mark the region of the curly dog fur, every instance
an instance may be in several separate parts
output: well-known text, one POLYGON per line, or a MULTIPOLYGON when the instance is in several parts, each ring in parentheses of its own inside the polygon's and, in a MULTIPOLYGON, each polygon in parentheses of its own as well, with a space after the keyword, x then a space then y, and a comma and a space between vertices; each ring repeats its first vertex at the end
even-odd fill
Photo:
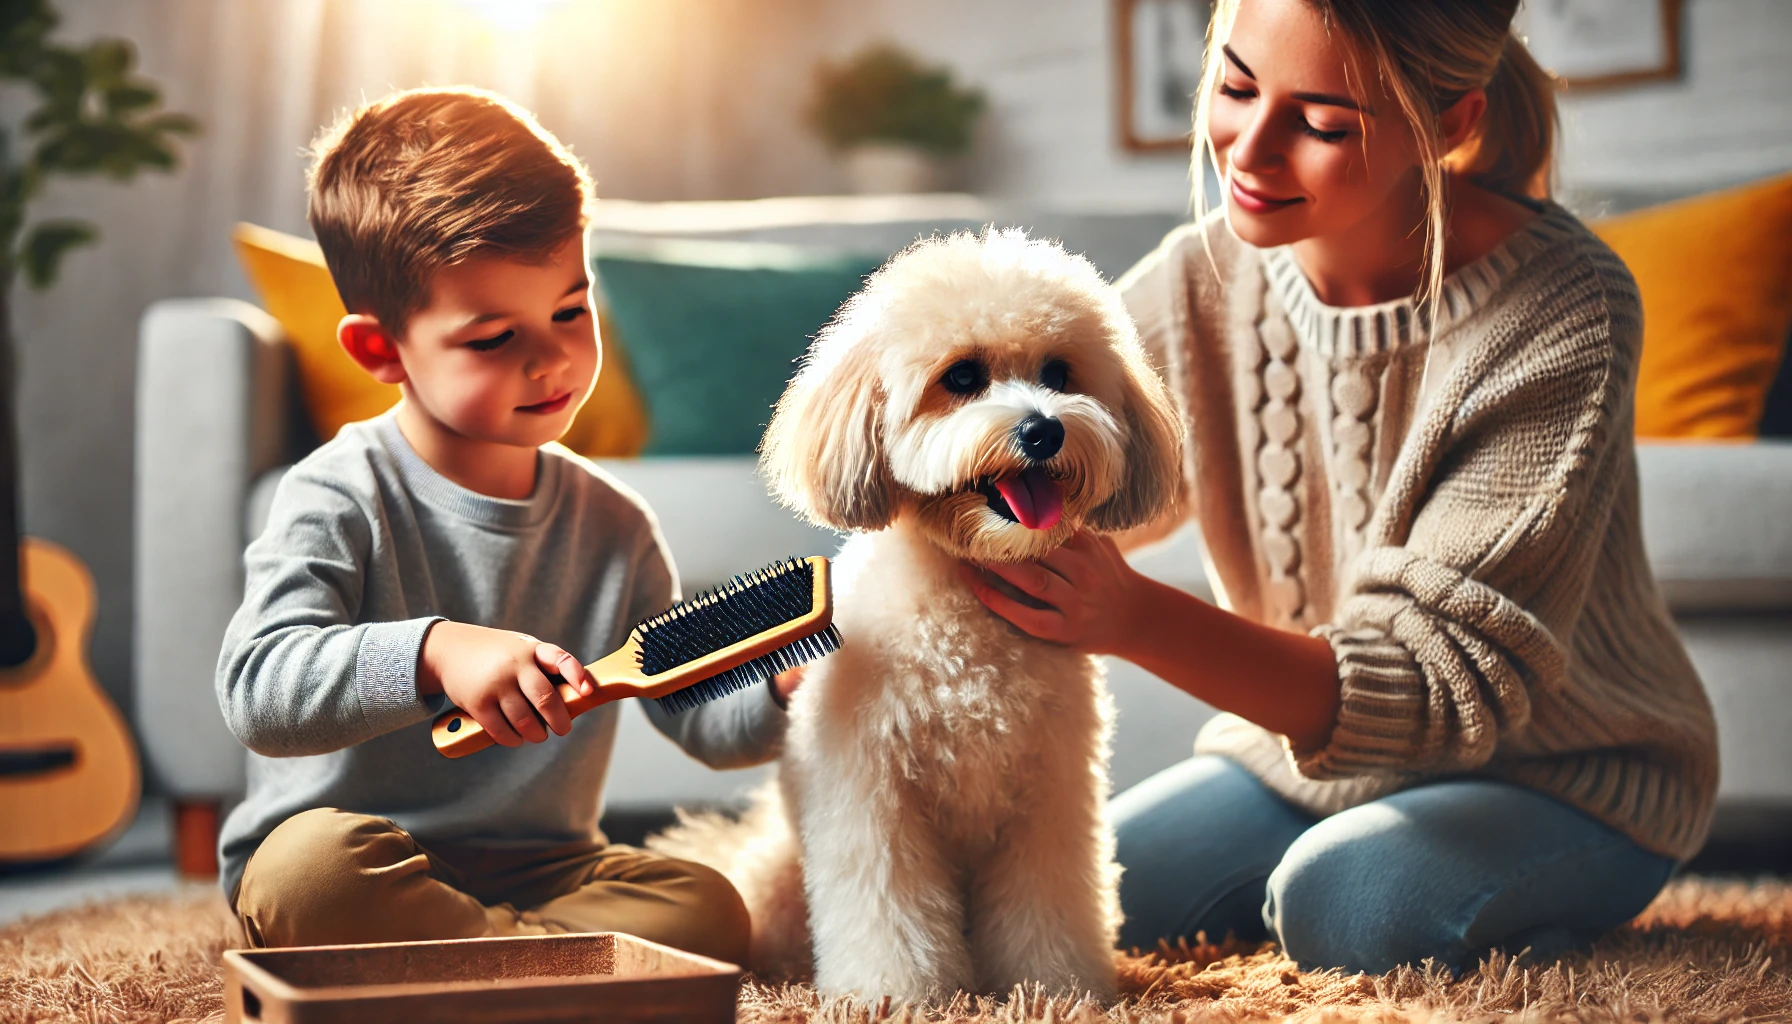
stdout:
POLYGON ((1086 259, 1014 230, 923 239, 891 260, 821 333, 779 402, 762 446, 762 468, 778 498, 816 523, 852 533, 835 560, 836 619, 846 646, 810 668, 794 698, 779 776, 741 821, 690 817, 655 847, 717 866, 736 883, 754 916, 754 967, 765 974, 802 974, 810 961, 822 992, 918 1001, 1037 982, 1052 991, 1113 994, 1117 871, 1104 818, 1112 708, 1098 660, 1030 637, 988 612, 964 583, 962 565, 1038 559, 1082 528, 1117 532, 1157 519, 1175 499, 1181 440, 1171 397, 1147 361, 1121 301, 1086 259))

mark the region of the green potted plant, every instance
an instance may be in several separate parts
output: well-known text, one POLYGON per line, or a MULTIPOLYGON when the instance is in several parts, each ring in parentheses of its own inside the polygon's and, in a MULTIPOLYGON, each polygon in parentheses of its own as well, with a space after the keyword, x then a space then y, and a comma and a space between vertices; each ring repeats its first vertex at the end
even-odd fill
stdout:
POLYGON ((944 162, 967 151, 987 102, 981 90, 957 84, 949 67, 924 65, 913 55, 892 44, 878 42, 837 63, 825 60, 816 70, 808 121, 830 148, 843 157, 854 192, 915 192, 932 190, 941 181, 944 162))

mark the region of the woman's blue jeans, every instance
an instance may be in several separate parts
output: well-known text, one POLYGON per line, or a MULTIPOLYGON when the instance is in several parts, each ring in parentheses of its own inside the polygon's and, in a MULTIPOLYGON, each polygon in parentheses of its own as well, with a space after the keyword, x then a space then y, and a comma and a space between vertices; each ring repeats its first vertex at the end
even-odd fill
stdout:
POLYGON ((1478 956, 1493 948, 1556 957, 1635 917, 1664 886, 1677 864, 1562 802, 1516 786, 1484 779, 1456 779, 1423 785, 1320 819, 1291 806, 1234 762, 1218 756, 1196 756, 1155 775, 1115 798, 1110 806, 1121 866, 1122 947, 1149 948, 1203 931, 1215 941, 1230 933, 1249 940, 1272 935, 1300 965, 1377 973, 1430 958, 1455 969, 1473 966, 1478 956))

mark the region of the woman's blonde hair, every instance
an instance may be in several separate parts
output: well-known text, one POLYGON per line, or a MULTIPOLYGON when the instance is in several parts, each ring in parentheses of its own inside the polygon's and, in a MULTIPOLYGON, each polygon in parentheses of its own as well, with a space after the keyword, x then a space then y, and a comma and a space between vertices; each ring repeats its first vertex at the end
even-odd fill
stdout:
MULTIPOLYGON (((1361 76, 1373 75, 1395 101, 1415 133, 1427 212, 1421 286, 1415 298, 1422 307, 1441 290, 1444 266, 1446 170, 1501 194, 1548 198, 1556 126, 1555 79, 1537 63, 1510 28, 1519 0, 1451 0, 1445 3, 1410 0, 1305 0, 1346 43, 1354 59, 1346 71, 1361 76), (1486 92, 1487 108, 1474 134, 1452 152, 1443 152, 1438 116, 1477 86, 1486 92)), ((1194 114, 1193 184, 1197 217, 1208 212, 1203 158, 1224 177, 1208 128, 1212 97, 1224 72, 1223 46, 1228 39, 1241 0, 1216 0, 1210 21, 1204 71, 1194 114)))

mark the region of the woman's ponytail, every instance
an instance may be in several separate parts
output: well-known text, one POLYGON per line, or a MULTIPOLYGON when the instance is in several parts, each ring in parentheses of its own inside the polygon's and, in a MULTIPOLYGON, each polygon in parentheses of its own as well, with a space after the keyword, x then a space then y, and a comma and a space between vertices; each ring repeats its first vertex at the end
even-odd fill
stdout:
POLYGON ((1556 80, 1535 61, 1521 39, 1508 34, 1492 77, 1484 87, 1488 105, 1475 139, 1448 162, 1476 183, 1493 191, 1542 199, 1549 197, 1553 150, 1557 128, 1556 80))

